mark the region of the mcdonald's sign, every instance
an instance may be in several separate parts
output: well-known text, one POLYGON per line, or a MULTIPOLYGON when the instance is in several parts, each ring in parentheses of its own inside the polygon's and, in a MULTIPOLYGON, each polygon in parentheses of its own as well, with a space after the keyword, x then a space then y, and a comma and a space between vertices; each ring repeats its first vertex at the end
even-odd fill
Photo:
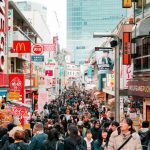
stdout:
POLYGON ((29 41, 13 41, 13 48, 11 52, 16 53, 31 53, 31 42, 29 41))
POLYGON ((131 8, 132 6, 132 0, 122 0, 122 7, 125 8, 131 8))

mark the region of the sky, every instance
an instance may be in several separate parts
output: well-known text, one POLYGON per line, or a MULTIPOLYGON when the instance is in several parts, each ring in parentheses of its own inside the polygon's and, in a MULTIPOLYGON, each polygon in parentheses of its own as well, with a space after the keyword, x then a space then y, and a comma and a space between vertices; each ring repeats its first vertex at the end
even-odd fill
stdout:
MULTIPOLYGON (((66 0, 27 0, 30 1, 41 3, 41 4, 46 6, 48 10, 47 15, 47 23, 48 25, 52 36, 54 36, 58 35, 59 37, 59 41, 61 48, 66 48, 66 0)), ((13 0, 16 1, 25 1, 23 0, 13 0)))

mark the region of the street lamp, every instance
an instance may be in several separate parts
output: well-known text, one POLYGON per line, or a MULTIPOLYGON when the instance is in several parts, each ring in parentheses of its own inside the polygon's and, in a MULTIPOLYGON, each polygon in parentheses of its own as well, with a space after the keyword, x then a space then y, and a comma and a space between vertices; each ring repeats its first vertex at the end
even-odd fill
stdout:
POLYGON ((116 121, 120 121, 120 98, 119 94, 120 88, 120 59, 119 44, 119 38, 117 34, 110 33, 106 33, 94 32, 93 34, 93 38, 98 38, 109 37, 114 38, 117 42, 117 46, 115 52, 115 117, 116 121))

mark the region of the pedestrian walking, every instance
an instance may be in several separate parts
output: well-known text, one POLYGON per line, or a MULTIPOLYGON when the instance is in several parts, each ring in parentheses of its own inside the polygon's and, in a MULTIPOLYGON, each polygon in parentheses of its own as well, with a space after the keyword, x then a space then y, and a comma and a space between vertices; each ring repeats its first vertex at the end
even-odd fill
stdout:
POLYGON ((122 120, 120 124, 120 128, 118 128, 118 130, 113 132, 111 135, 111 136, 109 140, 108 146, 108 150, 122 150, 120 149, 129 150, 142 150, 142 148, 140 138, 138 134, 138 132, 137 134, 133 127, 133 122, 130 118, 126 118, 122 120))

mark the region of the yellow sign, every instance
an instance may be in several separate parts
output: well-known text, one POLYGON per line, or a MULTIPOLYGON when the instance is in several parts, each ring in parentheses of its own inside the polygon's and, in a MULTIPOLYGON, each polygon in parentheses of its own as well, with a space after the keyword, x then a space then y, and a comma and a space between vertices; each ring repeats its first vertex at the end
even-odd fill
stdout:
POLYGON ((19 100, 20 96, 20 93, 18 92, 9 92, 8 95, 8 99, 11 100, 19 100))
POLYGON ((131 8, 132 6, 132 0, 122 0, 122 7, 125 8, 131 8))
POLYGON ((23 43, 17 43, 16 47, 16 51, 19 52, 20 51, 25 52, 26 51, 25 44, 23 43))
POLYGON ((146 5, 146 0, 138 0, 137 5, 138 8, 142 8, 142 4, 144 8, 146 5), (143 5, 142 3, 143 1, 143 5))

